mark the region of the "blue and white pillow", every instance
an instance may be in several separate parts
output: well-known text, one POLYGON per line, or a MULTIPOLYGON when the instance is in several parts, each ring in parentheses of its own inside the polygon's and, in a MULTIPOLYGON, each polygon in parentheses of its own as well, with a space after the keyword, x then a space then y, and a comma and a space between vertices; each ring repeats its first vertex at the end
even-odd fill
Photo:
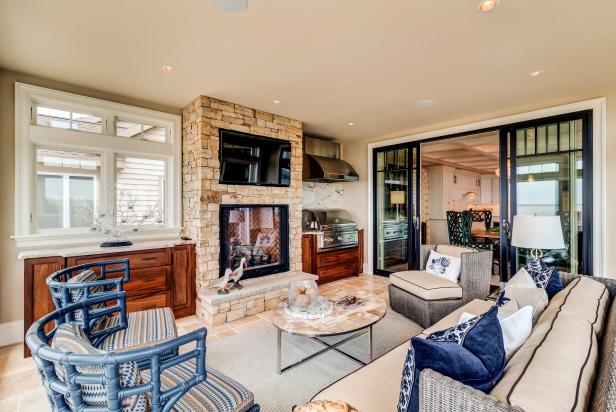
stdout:
POLYGON ((461 269, 461 258, 459 257, 444 255, 432 250, 426 263, 425 271, 457 283, 461 269))
POLYGON ((476 389, 486 392, 493 388, 502 375, 505 363, 505 354, 502 331, 497 316, 499 307, 495 306, 484 314, 473 318, 468 321, 445 330, 433 333, 425 339, 417 337, 412 338, 404 365, 399 401, 397 408, 398 412, 416 412, 419 408, 419 374, 423 369, 428 368, 476 389))
POLYGON ((561 290, 563 289, 563 285, 557 267, 548 267, 541 259, 532 259, 527 266, 527 271, 534 281, 537 287, 540 288, 545 289, 549 299, 550 299, 561 290))

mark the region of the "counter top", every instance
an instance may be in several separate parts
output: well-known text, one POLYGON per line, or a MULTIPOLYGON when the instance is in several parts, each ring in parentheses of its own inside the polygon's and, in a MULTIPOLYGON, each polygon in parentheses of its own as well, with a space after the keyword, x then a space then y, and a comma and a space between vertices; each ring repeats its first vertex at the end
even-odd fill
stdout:
POLYGON ((152 241, 136 241, 132 246, 114 247, 109 247, 103 248, 98 245, 93 245, 59 248, 50 248, 26 250, 21 251, 18 255, 18 259, 26 259, 47 257, 54 256, 67 257, 102 254, 128 252, 151 249, 172 247, 183 244, 193 244, 195 241, 184 241, 178 238, 167 239, 152 241))

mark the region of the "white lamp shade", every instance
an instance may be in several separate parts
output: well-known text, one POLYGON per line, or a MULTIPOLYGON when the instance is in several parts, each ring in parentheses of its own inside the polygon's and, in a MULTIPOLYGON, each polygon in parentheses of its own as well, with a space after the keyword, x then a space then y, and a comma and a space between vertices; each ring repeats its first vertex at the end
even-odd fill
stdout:
POLYGON ((532 216, 516 215, 513 220, 513 224, 511 246, 532 249, 564 249, 565 247, 561 223, 560 216, 532 216))
POLYGON ((395 205, 398 204, 405 204, 405 196, 406 192, 404 191, 391 191, 390 194, 390 203, 395 205))

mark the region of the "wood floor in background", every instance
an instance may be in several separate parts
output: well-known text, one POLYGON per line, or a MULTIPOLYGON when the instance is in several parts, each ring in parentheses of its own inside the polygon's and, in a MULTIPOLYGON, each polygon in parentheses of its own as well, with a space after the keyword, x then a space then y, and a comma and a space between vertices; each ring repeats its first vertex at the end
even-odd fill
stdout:
MULTIPOLYGON (((23 359, 23 349, 22 344, 0 347, 0 411, 39 412, 49 410, 49 405, 41 382, 31 358, 23 359)), ((346 290, 350 293, 359 290, 368 291, 378 294, 387 299, 387 277, 364 275, 338 281, 319 286, 323 290, 332 290, 339 289, 346 290)), ((262 313, 208 329, 207 341, 210 342, 221 339, 227 336, 234 335, 251 328, 261 327, 268 324, 271 311, 267 311, 262 313)), ((177 320, 178 334, 184 334, 206 325, 195 316, 177 320)))

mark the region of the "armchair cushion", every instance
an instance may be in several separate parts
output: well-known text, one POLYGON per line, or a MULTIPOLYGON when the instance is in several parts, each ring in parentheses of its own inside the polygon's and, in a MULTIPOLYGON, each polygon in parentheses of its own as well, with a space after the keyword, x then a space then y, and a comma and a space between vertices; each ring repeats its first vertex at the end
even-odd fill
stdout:
POLYGON ((458 299, 462 298, 462 289, 460 285, 443 277, 437 276, 425 271, 406 271, 393 273, 389 277, 390 283, 408 292, 425 300, 458 299))
MULTIPOLYGON (((80 326, 76 323, 64 323, 59 326, 52 341, 52 348, 63 352, 81 354, 103 354, 104 352, 91 345, 89 339, 80 326)), ((85 403, 91 406, 107 406, 107 390, 104 385, 96 384, 81 384, 81 390, 82 396, 85 403)), ((139 369, 136 362, 128 362, 119 365, 120 383, 122 387, 131 387, 141 383, 141 379, 139 373, 139 369)), ((147 400, 145 394, 128 397, 123 399, 122 406, 122 412, 145 412, 147 407, 147 400)), ((101 366, 77 366, 76 368, 79 373, 87 374, 104 375, 106 370, 101 366)), ((56 373, 61 380, 66 382, 66 375, 64 367, 60 364, 55 364, 56 373)), ((67 398, 67 402, 71 404, 73 399, 67 398)))
MULTIPOLYGON (((164 342, 177 337, 174 315, 171 309, 167 307, 129 313, 127 318, 128 322, 127 328, 118 331, 108 336, 100 343, 99 348, 106 351, 113 351, 120 352, 137 349, 164 342)), ((115 316, 109 318, 103 328, 109 328, 119 323, 119 317, 115 316)))
MULTIPOLYGON (((179 412, 247 412, 254 403, 254 395, 242 385, 219 372, 207 367, 207 377, 205 381, 192 388, 177 401, 172 410, 179 412)), ((195 360, 193 359, 165 370, 161 375, 161 386, 163 390, 167 390, 192 378, 195 368, 195 360)), ((146 370, 141 373, 147 382, 150 378, 150 371, 146 370)))

